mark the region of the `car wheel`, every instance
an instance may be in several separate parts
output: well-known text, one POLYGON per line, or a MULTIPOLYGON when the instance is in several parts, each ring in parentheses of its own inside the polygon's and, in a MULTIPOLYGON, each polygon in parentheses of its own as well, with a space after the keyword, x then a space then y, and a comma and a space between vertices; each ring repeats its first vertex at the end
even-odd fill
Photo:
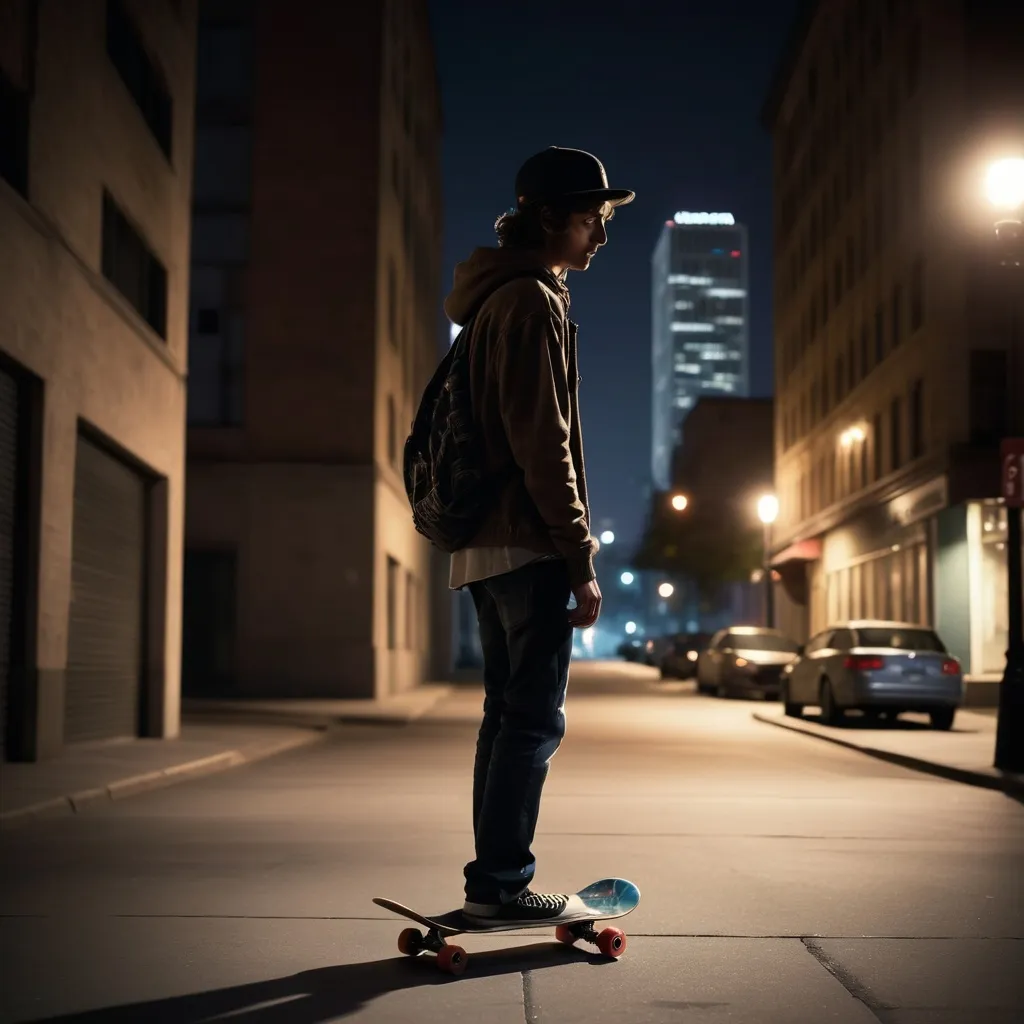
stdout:
POLYGON ((954 721, 956 712, 956 708, 939 708, 929 712, 930 723, 933 729, 947 731, 952 728, 954 721))
POLYGON ((802 717, 803 709, 803 705, 790 700, 789 688, 789 684, 784 684, 780 694, 780 698, 784 706, 784 712, 786 716, 797 718, 802 717))
POLYGON ((821 682, 819 702, 821 721, 825 724, 833 726, 841 724, 844 716, 843 710, 836 705, 833 689, 829 680, 825 679, 821 682))

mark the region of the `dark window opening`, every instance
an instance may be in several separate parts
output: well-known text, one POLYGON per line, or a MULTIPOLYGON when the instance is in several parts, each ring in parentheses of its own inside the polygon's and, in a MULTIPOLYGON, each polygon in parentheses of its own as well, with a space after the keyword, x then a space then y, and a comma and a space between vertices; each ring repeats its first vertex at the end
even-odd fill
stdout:
POLYGON ((884 475, 883 462, 882 433, 882 414, 876 413, 873 417, 872 442, 873 454, 873 466, 874 478, 876 481, 884 475))
POLYGON ((197 317, 197 333, 204 335, 214 335, 220 333, 220 313, 219 309, 213 308, 203 308, 198 310, 197 317))
POLYGON ((910 394, 910 455, 913 460, 922 456, 925 451, 924 427, 923 392, 923 382, 919 378, 912 386, 910 394))
POLYGON ((29 100, 27 92, 16 87, 0 69, 0 177, 23 196, 27 194, 29 100))
POLYGON ((970 354, 969 381, 969 409, 971 442, 977 444, 994 444, 1007 435, 1008 419, 1008 377, 1007 354, 1002 350, 972 350, 970 354))
POLYGON ((902 463, 902 413, 901 402, 899 398, 893 398, 890 407, 890 470, 897 470, 902 463))
POLYGON ((172 99, 162 77, 151 60, 140 35, 119 0, 107 0, 106 43, 108 56, 141 112, 146 123, 166 156, 171 157, 172 135, 172 99))
POLYGON ((104 191, 102 221, 102 272, 160 337, 166 339, 167 271, 121 211, 109 193, 104 191))

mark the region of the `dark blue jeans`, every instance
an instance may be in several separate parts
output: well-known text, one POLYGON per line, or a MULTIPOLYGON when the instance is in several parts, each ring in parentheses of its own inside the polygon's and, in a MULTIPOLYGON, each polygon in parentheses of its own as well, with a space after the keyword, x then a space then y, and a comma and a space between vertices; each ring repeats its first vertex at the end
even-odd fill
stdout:
POLYGON ((465 867, 467 901, 496 904, 513 899, 532 882, 536 862, 531 851, 548 764, 565 732, 564 706, 572 647, 572 629, 568 621, 568 604, 571 593, 565 561, 558 559, 532 563, 511 572, 469 584, 477 611, 484 662, 484 713, 477 744, 474 775, 473 810, 476 858, 465 867))

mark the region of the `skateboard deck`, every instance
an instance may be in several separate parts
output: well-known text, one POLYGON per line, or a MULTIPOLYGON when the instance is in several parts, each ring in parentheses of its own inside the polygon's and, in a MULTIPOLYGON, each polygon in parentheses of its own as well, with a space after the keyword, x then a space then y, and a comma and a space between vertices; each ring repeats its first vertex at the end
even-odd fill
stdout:
POLYGON ((592 925, 597 922, 624 917, 635 909, 641 899, 639 889, 632 882, 617 878, 607 878, 595 882, 574 894, 586 905, 584 910, 537 922, 503 922, 485 923, 467 919, 460 909, 435 916, 427 916, 389 899, 374 897, 373 902, 386 910, 416 922, 427 929, 426 935, 415 929, 405 929, 399 937, 398 944, 400 952, 414 956, 426 951, 435 952, 440 969, 460 975, 468 965, 469 955, 461 947, 449 944, 444 940, 460 934, 482 934, 554 927, 559 941, 571 945, 581 938, 595 944, 606 955, 617 958, 625 952, 626 936, 619 928, 609 927, 597 932, 592 925))

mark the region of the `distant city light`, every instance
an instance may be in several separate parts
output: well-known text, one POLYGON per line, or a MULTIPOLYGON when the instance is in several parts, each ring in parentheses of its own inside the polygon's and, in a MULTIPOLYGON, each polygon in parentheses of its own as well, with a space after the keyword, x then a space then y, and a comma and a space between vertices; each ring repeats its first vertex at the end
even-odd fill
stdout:
POLYGON ((611 545, 615 540, 615 535, 613 531, 609 530, 605 530, 600 535, 600 540, 602 544, 611 545))
POLYGON ((731 225, 735 223, 734 216, 730 213, 722 213, 681 211, 674 214, 675 223, 682 225, 700 224, 709 225, 731 225))
POLYGON ((658 586, 658 592, 659 596, 665 599, 671 597, 674 592, 674 586, 670 583, 664 582, 658 586))
POLYGON ((705 294, 710 297, 725 298, 737 298, 746 296, 746 289, 723 287, 711 287, 706 290, 705 294))
POLYGON ((685 321, 675 321, 671 323, 671 330, 674 332, 705 333, 714 331, 714 325, 710 323, 685 321))
POLYGON ((732 250, 730 255, 734 258, 737 258, 741 256, 741 251, 739 250, 732 250))
POLYGON ((632 584, 635 578, 633 573, 629 571, 623 571, 620 576, 620 580, 622 584, 628 586, 632 584))
POLYGON ((682 494, 677 494, 672 497, 671 504, 674 510, 681 511, 685 510, 688 504, 688 500, 686 496, 682 494))
POLYGON ((637 626, 636 622, 632 621, 628 621, 625 625, 625 632, 630 635, 634 634, 637 630, 637 626))
POLYGON ((705 286, 713 284, 713 279, 709 276, 692 275, 686 274, 678 273, 668 275, 668 284, 680 284, 698 286, 705 286))
POLYGON ((1024 158, 1008 158, 994 162, 989 168, 986 178, 986 191, 989 201, 998 208, 1012 210, 1024 204, 1024 158))

